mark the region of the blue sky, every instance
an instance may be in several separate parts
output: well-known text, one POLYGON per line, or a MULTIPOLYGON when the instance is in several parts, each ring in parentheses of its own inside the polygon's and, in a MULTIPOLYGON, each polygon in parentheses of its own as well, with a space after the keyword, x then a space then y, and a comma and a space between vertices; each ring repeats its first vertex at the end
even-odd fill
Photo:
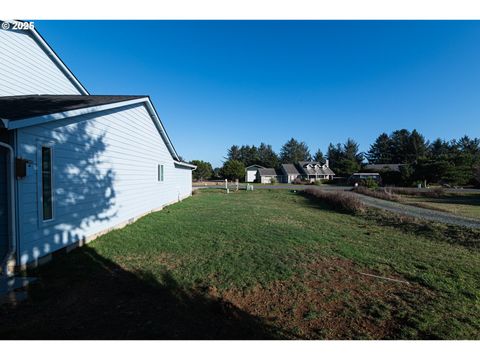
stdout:
POLYGON ((329 143, 344 142, 349 136, 359 142, 361 150, 366 151, 379 133, 402 128, 417 129, 428 138, 457 138, 463 135, 480 136, 480 22, 436 21, 415 22, 405 21, 35 21, 35 26, 92 94, 150 95, 179 154, 188 160, 201 159, 220 167, 228 147, 234 144, 258 144, 262 141, 272 145, 276 151, 291 137, 305 141, 313 153, 319 148, 325 152, 329 143))

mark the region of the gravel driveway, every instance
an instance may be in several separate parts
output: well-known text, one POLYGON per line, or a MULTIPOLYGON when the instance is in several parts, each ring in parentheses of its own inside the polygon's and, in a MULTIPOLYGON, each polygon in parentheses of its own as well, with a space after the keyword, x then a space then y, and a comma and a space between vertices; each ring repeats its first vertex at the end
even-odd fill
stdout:
MULTIPOLYGON (((480 228, 480 220, 472 219, 440 211, 432 210, 380 199, 371 197, 353 192, 350 192, 361 199, 360 200, 368 206, 395 213, 430 221, 434 221, 446 224, 457 225, 472 228, 480 228)), ((253 184, 255 189, 277 189, 302 190, 309 188, 318 188, 318 186, 312 185, 274 184, 276 185, 263 185, 253 184)), ((348 191, 353 188, 350 186, 339 186, 323 185, 320 188, 323 191, 348 191)), ((456 193, 471 192, 479 192, 479 189, 449 189, 448 192, 456 193)), ((224 188, 224 186, 196 186, 193 188, 224 188)), ((245 184, 240 184, 239 189, 245 189, 245 184)), ((233 185, 229 185, 231 190, 233 185)))
POLYGON ((403 215, 410 216, 426 220, 439 222, 447 224, 463 226, 471 228, 480 228, 480 220, 477 220, 455 215, 445 212, 427 209, 385 200, 379 199, 356 193, 353 193, 364 203, 368 206, 392 212, 403 215))

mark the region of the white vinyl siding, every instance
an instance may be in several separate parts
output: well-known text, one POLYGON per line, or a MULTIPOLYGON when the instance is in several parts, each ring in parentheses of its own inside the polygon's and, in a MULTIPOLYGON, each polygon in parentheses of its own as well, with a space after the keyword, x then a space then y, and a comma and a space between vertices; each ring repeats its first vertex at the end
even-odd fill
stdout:
POLYGON ((28 95, 37 94, 71 94, 75 95, 82 94, 80 91, 61 69, 37 42, 29 31, 19 30, 6 30, 0 29, 0 96, 28 95))
POLYGON ((26 128, 17 129, 17 155, 33 162, 27 169, 27 176, 18 182, 19 194, 19 230, 21 264, 29 263, 51 252, 128 221, 136 217, 191 195, 191 170, 176 166, 171 155, 144 105, 138 104, 26 128), (37 176, 38 167, 35 144, 51 140, 54 144, 53 180, 54 219, 39 225, 37 219, 37 176), (164 168, 164 182, 158 182, 159 164, 164 168))

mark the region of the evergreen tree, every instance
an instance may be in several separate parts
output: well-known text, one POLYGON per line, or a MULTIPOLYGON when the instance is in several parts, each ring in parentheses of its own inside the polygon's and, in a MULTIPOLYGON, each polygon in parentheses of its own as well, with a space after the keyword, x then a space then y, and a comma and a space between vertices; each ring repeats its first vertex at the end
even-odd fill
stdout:
POLYGON ((190 163, 198 167, 192 172, 192 176, 194 180, 205 180, 209 179, 213 176, 213 172, 212 165, 208 162, 207 162, 200 160, 194 160, 190 163))
POLYGON ((406 156, 406 160, 410 163, 418 161, 420 158, 424 158, 427 152, 428 144, 425 140, 424 136, 419 133, 415 128, 409 136, 406 156))
POLYGON ((281 149, 280 156, 282 163, 296 163, 300 161, 311 161, 311 155, 307 145, 303 142, 300 142, 293 138, 292 138, 284 144, 281 149))
POLYGON ((277 155, 273 150, 271 145, 268 145, 262 142, 258 148, 258 156, 259 160, 258 165, 260 165, 269 168, 278 168, 279 166, 279 159, 277 155))
POLYGON ((399 163, 404 164, 408 162, 408 153, 410 145, 410 132, 405 129, 393 131, 390 137, 390 151, 392 158, 392 163, 399 163))
POLYGON ((240 156, 241 156, 240 152, 240 148, 236 145, 233 145, 228 149, 227 154, 227 160, 240 160, 240 156))
POLYGON ((381 133, 377 138, 374 143, 370 146, 370 150, 367 152, 366 157, 370 164, 385 164, 392 163, 392 159, 390 137, 385 133, 381 133))
POLYGON ((438 138, 430 144, 428 148, 427 155, 428 158, 433 159, 446 158, 449 154, 451 150, 450 144, 447 142, 439 138, 438 138))
POLYGON ((335 146, 331 143, 328 148, 328 158, 330 163, 330 167, 337 175, 342 176, 349 176, 355 172, 359 171, 361 167, 363 159, 363 154, 360 153, 358 144, 353 140, 349 138, 344 145, 338 144, 335 146))
POLYGON ((219 173, 224 178, 230 180, 243 179, 245 175, 245 167, 243 163, 237 160, 227 160, 224 164, 219 173))
POLYGON ((324 162, 325 164, 325 158, 322 151, 319 149, 318 149, 313 158, 314 160, 323 164, 324 162))

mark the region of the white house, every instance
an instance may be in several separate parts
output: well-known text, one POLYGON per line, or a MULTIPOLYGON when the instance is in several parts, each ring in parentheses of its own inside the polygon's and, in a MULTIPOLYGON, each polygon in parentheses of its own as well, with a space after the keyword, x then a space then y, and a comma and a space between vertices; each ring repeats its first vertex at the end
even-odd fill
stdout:
POLYGON ((251 165, 245 168, 245 182, 255 182, 257 178, 257 173, 258 169, 264 169, 264 167, 259 165, 251 165))
POLYGON ((143 215, 190 196, 192 189, 191 177, 194 166, 181 161, 151 101, 148 96, 99 96, 90 94, 35 30, 13 30, 11 26, 9 30, 0 29, 0 259, 4 273, 8 264, 17 266, 34 265, 49 259, 52 253, 63 248, 70 249, 103 233, 131 222, 143 215))
POLYGON ((279 177, 275 169, 271 168, 262 168, 257 170, 257 175, 256 181, 263 184, 269 184, 273 182, 278 182, 279 177))

